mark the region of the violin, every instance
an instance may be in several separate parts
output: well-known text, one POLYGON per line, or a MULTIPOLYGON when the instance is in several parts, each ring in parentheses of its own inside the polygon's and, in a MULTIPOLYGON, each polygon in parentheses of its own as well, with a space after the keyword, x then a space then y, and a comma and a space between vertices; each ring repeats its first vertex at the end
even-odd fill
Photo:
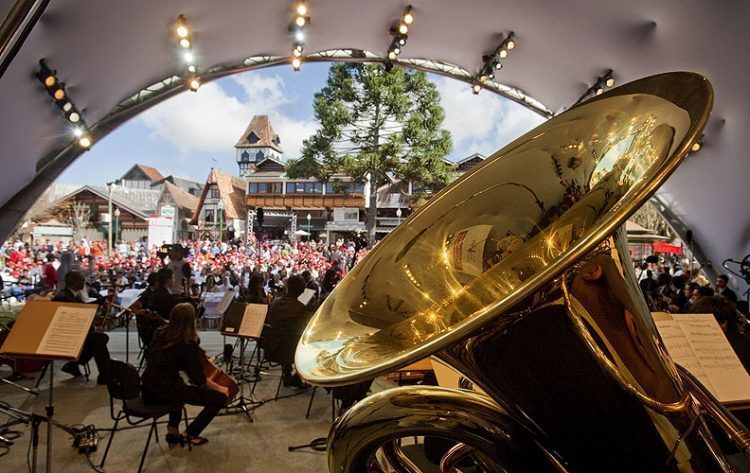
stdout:
POLYGON ((239 387, 236 381, 223 371, 215 366, 211 361, 204 350, 201 347, 199 350, 201 354, 201 362, 204 374, 207 380, 210 380, 219 385, 228 389, 228 402, 232 400, 239 392, 239 387))

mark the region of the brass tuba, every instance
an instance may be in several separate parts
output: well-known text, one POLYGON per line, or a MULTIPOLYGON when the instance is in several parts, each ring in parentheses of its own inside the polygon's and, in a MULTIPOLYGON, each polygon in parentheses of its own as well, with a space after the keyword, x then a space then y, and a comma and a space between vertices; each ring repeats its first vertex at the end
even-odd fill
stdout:
POLYGON ((433 354, 459 372, 485 393, 433 387, 396 388, 365 398, 336 421, 329 436, 329 468, 331 472, 417 472, 419 466, 405 452, 403 438, 439 438, 450 442, 441 459, 441 472, 458 472, 467 460, 486 472, 678 472, 733 471, 699 410, 700 406, 743 452, 749 452, 747 430, 698 383, 675 366, 665 349, 637 283, 621 226, 676 169, 702 131, 712 107, 713 93, 707 78, 679 71, 631 82, 560 114, 498 152, 431 199, 374 248, 337 287, 311 320, 298 345, 295 364, 306 381, 323 386, 345 385, 378 376, 433 354))

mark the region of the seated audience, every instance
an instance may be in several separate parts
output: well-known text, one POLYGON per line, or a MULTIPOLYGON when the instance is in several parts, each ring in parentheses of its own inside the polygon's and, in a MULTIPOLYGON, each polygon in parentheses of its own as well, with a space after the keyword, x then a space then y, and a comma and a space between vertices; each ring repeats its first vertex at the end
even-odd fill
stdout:
POLYGON ((732 347, 748 373, 750 373, 750 339, 748 335, 738 330, 738 315, 736 311, 735 304, 722 297, 716 296, 700 297, 692 306, 690 312, 693 313, 709 313, 713 314, 719 324, 732 347))

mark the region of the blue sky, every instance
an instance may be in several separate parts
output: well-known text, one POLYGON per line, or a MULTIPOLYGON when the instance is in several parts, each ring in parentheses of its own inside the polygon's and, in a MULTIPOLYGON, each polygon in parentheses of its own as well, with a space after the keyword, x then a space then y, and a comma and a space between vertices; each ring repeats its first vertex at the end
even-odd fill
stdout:
MULTIPOLYGON (((272 125, 279 136, 287 159, 298 157, 302 140, 315 131, 312 104, 314 94, 324 86, 329 65, 322 63, 305 64, 300 72, 294 72, 288 65, 239 74, 204 85, 197 93, 185 92, 162 103, 133 119, 97 143, 66 170, 56 182, 82 184, 103 184, 118 178, 134 164, 140 163, 156 167, 165 175, 172 174, 204 181, 212 165, 236 174, 234 145, 254 114, 268 114, 272 125)), ((431 75, 441 94, 441 102, 446 111, 445 127, 452 132, 454 148, 448 159, 456 161, 477 152, 489 154, 541 123, 543 119, 520 105, 488 92, 472 95, 469 85, 443 77, 431 75)))

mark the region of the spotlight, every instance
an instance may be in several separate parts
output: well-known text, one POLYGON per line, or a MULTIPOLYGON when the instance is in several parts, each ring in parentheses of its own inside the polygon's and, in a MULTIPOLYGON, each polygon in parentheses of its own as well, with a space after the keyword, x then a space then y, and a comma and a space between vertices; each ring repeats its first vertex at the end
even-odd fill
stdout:
POLYGON ((185 51, 183 54, 184 61, 190 64, 194 63, 194 56, 192 52, 190 51, 185 51))
POLYGON ((44 80, 44 82, 45 86, 50 87, 52 87, 56 82, 54 75, 48 75, 44 80))
POLYGON ((295 21, 296 25, 301 28, 302 27, 304 27, 306 23, 306 20, 304 16, 298 16, 295 21))
POLYGON ((301 66, 301 62, 300 58, 296 57, 295 56, 292 60, 292 66, 295 71, 299 71, 301 66))
POLYGON ((83 132, 82 128, 78 127, 75 127, 73 131, 74 137, 75 135, 78 139, 79 138, 83 136, 83 132))
POLYGON ((491 80, 495 78, 495 77, 494 73, 490 73, 488 77, 491 80))
POLYGON ((482 82, 484 82, 488 80, 488 76, 486 75, 481 75, 479 80, 482 82))
POLYGON ((62 110, 67 113, 68 112, 73 108, 73 107, 72 103, 68 102, 67 102, 62 105, 62 110))
POLYGON ((410 9, 409 8, 405 14, 404 13, 403 20, 404 24, 409 25, 411 25, 412 24, 414 19, 413 14, 412 14, 410 9))
POLYGON ((68 116, 69 121, 73 123, 78 123, 80 120, 80 116, 78 112, 72 111, 68 116))
POLYGON ((179 42, 179 46, 184 49, 185 49, 189 48, 191 44, 189 40, 186 38, 182 38, 179 42))
POLYGON ((398 28, 399 33, 403 35, 407 34, 408 32, 408 27, 405 23, 401 23, 398 28))
POLYGON ((295 50, 301 53, 303 51, 304 47, 302 44, 298 44, 295 46, 295 50))
POLYGON ((302 16, 306 15, 307 11, 307 8, 304 2, 299 2, 296 7, 296 11, 298 15, 302 16))
POLYGON ((202 85, 200 79, 196 76, 192 76, 194 77, 189 78, 187 84, 190 91, 197 92, 201 85, 202 85))
POLYGON ((189 35, 189 31, 187 27, 183 25, 179 25, 176 30, 177 34, 180 38, 185 38, 189 35))
POLYGON ((397 47, 393 49, 393 52, 397 55, 401 53, 400 48, 397 47))
POLYGON ((501 49, 499 53, 499 57, 502 59, 508 58, 507 57, 508 55, 508 51, 505 49, 501 49))
POLYGON ((391 60, 395 60, 397 57, 397 53, 393 50, 392 50, 388 52, 388 58, 391 60))
POLYGON ((482 87, 480 84, 476 83, 474 85, 473 83, 472 90, 473 94, 476 95, 481 91, 482 87))
POLYGON ((496 62, 495 69, 498 70, 502 69, 503 66, 502 63, 498 62, 497 64, 496 62))
POLYGON ((65 93, 63 88, 61 87, 54 91, 53 95, 54 99, 58 101, 62 100, 65 96, 65 93))
POLYGON ((506 46, 508 50, 513 50, 515 47, 515 43, 513 39, 511 39, 507 42, 506 46))
POLYGON ((398 41, 399 45, 403 46, 405 45, 407 40, 406 37, 407 36, 401 36, 398 41))
POLYGON ((79 145, 84 148, 88 148, 91 146, 92 142, 90 137, 88 136, 82 136, 78 141, 79 145))
POLYGON ((300 49, 295 48, 293 51, 293 56, 299 58, 301 55, 301 51, 298 50, 300 49))
POLYGON ((595 93, 597 96, 600 95, 604 92, 603 88, 600 87, 596 89, 595 93))
POLYGON ((193 66, 192 64, 188 66, 188 70, 190 73, 194 73, 196 72, 196 68, 194 64, 193 66))
POLYGON ((606 85, 607 87, 611 87, 614 86, 615 82, 614 78, 610 77, 606 79, 606 85))
POLYGON ((295 40, 299 43, 305 42, 304 41, 304 34, 301 30, 297 30, 295 33, 295 40))
POLYGON ((691 147, 691 152, 696 152, 700 151, 702 147, 702 143, 699 141, 697 141, 693 143, 691 147))

